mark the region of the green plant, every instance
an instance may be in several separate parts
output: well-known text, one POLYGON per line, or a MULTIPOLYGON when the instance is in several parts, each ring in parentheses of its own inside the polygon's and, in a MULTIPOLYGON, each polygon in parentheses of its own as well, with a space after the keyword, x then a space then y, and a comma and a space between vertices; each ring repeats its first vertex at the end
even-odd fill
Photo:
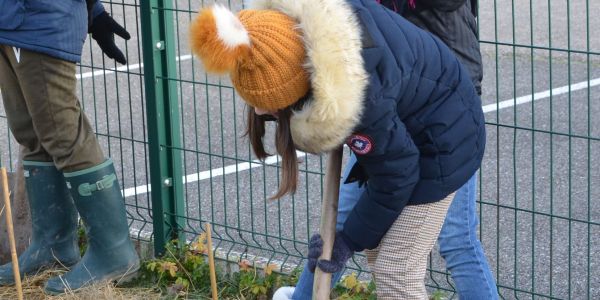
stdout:
POLYGON ((373 300, 377 299, 375 292, 375 285, 373 281, 368 282, 364 282, 359 280, 356 273, 353 273, 343 278, 334 288, 333 291, 333 298, 341 300, 373 300))
POLYGON ((141 280, 151 284, 162 290, 166 294, 172 296, 184 296, 191 291, 209 291, 210 283, 210 274, 208 264, 206 260, 205 254, 207 250, 205 245, 206 235, 200 235, 197 240, 189 244, 180 245, 179 241, 174 240, 167 244, 165 248, 165 256, 147 261, 143 263, 141 280))
MULTIPOLYGON (((356 273, 352 273, 346 277, 334 287, 332 298, 339 300, 377 300, 375 283, 372 281, 369 282, 359 281, 356 273)), ((430 300, 442 300, 447 299, 446 295, 442 290, 437 290, 430 296, 430 300)))
POLYGON ((84 222, 80 220, 78 224, 78 232, 77 230, 78 238, 78 244, 81 257, 82 256, 84 255, 86 250, 87 250, 87 237, 85 227, 83 223, 84 222))
MULTIPOLYGON (((209 250, 206 245, 206 235, 200 235, 193 243, 183 244, 176 240, 172 241, 166 245, 166 253, 161 257, 147 261, 142 264, 141 275, 137 280, 128 286, 150 287, 160 290, 166 299, 211 299, 210 273, 207 256, 209 250)), ((297 282, 302 269, 298 268, 288 274, 277 273, 280 267, 272 263, 260 270, 248 260, 242 260, 238 262, 239 272, 224 272, 217 267, 216 271, 219 295, 219 299, 264 300, 270 299, 275 291, 282 286, 294 286, 297 282)), ((345 300, 376 300, 375 283, 371 282, 360 281, 356 273, 352 273, 346 277, 333 288, 332 299, 345 300)), ((446 299, 444 292, 438 290, 431 295, 431 300, 441 300, 446 299)))
MULTIPOLYGON (((169 298, 209 298, 211 293, 210 284, 210 272, 207 257, 206 235, 200 235, 195 241, 189 244, 182 244, 175 240, 167 244, 164 256, 144 262, 140 278, 133 284, 137 286, 153 286, 162 291, 169 298)), ((242 260, 238 263, 240 272, 227 273, 217 269, 217 278, 219 294, 219 299, 235 299, 258 300, 269 299, 278 287, 295 284, 300 270, 294 271, 291 276, 281 274, 276 272, 280 267, 271 263, 263 269, 258 269, 246 260, 242 260)))
POLYGON ((442 300, 447 299, 445 292, 444 292, 440 290, 437 290, 433 292, 433 293, 430 297, 431 300, 442 300))

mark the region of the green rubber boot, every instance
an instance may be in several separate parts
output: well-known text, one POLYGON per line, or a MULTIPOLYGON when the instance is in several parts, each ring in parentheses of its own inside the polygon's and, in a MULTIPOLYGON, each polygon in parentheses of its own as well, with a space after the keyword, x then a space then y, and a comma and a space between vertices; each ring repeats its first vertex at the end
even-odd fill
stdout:
MULTIPOLYGON (((66 186, 62 173, 50 162, 23 161, 25 176, 25 184, 28 195, 32 225, 32 233, 30 246, 18 257, 21 276, 34 274, 46 269, 63 266, 68 267, 77 263, 80 259, 79 249, 77 245, 77 213, 70 194, 66 186)), ((0 267, 0 285, 14 285, 14 278, 12 264, 8 263, 0 267)))
POLYGON ((80 215, 86 228, 88 247, 81 261, 68 272, 63 275, 49 279, 45 287, 45 292, 52 295, 62 294, 67 291, 74 291, 97 283, 112 282, 126 282, 135 277, 140 266, 139 258, 130 239, 124 201, 120 189, 112 161, 108 160, 98 166, 64 175, 80 215))

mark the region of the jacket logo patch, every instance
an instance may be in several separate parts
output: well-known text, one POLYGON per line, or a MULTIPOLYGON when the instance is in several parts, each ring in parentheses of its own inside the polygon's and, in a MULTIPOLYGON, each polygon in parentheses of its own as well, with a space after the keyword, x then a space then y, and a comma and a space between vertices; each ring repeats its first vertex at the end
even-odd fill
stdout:
POLYGON ((366 135, 360 134, 353 134, 348 138, 347 142, 346 142, 351 149, 351 150, 357 154, 364 155, 369 153, 373 150, 374 146, 372 141, 371 138, 366 135))

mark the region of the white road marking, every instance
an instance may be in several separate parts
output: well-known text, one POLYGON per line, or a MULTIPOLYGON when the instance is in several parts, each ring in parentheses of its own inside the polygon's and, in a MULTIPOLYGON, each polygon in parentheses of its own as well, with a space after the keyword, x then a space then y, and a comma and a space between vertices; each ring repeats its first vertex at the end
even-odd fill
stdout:
MULTIPOLYGON (((200 181, 225 175, 248 170, 254 168, 260 167, 264 165, 273 165, 281 161, 281 157, 277 156, 270 156, 265 159, 264 163, 258 160, 254 160, 250 163, 248 162, 216 168, 209 170, 183 176, 183 183, 185 184, 200 181)), ((151 191, 151 184, 124 189, 122 193, 124 197, 128 197, 148 193, 151 191)), ((306 157, 307 154, 303 152, 297 151, 297 157, 300 158, 306 157)))
MULTIPOLYGON (((506 100, 499 102, 482 106, 484 113, 488 113, 515 106, 556 96, 600 85, 600 77, 589 81, 584 81, 532 94, 506 100)), ((184 176, 183 179, 184 184, 200 181, 250 169, 263 166, 262 162, 256 160, 251 163, 247 162, 218 168, 184 176)), ((88 72, 81 74, 77 74, 77 79, 83 79, 106 74, 113 73, 116 71, 128 71, 143 68, 143 64, 132 64, 110 69, 88 72)), ((128 197, 148 193, 152 190, 149 184, 126 189, 122 191, 124 197, 128 197)), ((269 165, 276 164, 281 158, 277 156, 271 156, 265 160, 264 165, 269 165)), ((191 59, 193 55, 184 55, 176 58, 177 62, 191 59)), ((307 155, 303 152, 297 152, 299 158, 307 155)))
MULTIPOLYGON (((116 68, 104 69, 91 72, 81 73, 83 74, 77 74, 76 77, 78 79, 83 79, 97 76, 101 76, 107 74, 115 73, 115 71, 119 71, 121 72, 125 71, 129 71, 143 68, 143 63, 137 63, 139 64, 124 65, 116 68)), ((188 60, 192 58, 192 55, 184 55, 176 58, 176 61, 183 61, 188 60)))
POLYGON ((532 95, 528 95, 502 101, 501 102, 484 105, 483 108, 484 113, 493 112, 502 109, 512 107, 518 105, 540 100, 547 98, 551 96, 556 96, 584 89, 589 88, 600 85, 600 77, 589 81, 585 81, 548 90, 536 93, 532 95))

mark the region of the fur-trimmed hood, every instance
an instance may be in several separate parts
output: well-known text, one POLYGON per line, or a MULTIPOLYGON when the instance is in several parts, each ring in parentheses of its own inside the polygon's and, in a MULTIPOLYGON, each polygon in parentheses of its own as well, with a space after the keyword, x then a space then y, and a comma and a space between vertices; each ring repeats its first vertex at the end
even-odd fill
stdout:
POLYGON ((361 51, 362 47, 360 27, 357 19, 348 3, 342 0, 251 0, 246 3, 249 9, 275 9, 297 20, 299 28, 302 32, 307 54, 306 67, 310 75, 313 98, 306 103, 301 110, 295 111, 291 119, 292 137, 298 149, 312 153, 326 152, 342 144, 359 122, 361 118, 365 93, 368 83, 368 75, 365 70, 361 51))

